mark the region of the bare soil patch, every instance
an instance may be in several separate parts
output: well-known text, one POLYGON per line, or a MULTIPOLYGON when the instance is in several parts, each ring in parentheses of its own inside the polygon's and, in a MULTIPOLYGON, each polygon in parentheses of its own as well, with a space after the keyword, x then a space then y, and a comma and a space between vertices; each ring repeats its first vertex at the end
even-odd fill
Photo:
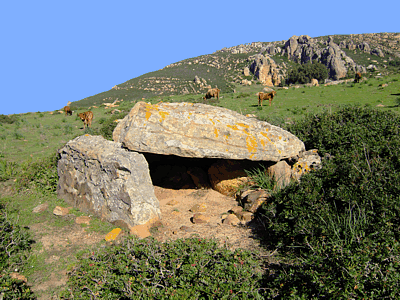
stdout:
MULTIPOLYGON (((238 205, 237 201, 232 197, 225 196, 211 189, 172 189, 155 186, 155 194, 159 201, 162 214, 161 225, 151 229, 152 236, 159 241, 164 242, 177 239, 190 237, 195 235, 201 238, 214 238, 230 249, 240 248, 259 251, 264 255, 268 256, 267 252, 263 249, 255 235, 257 221, 250 226, 244 225, 233 226, 223 224, 222 220, 227 216, 230 209, 238 205), (190 210, 197 205, 205 209, 200 213, 210 219, 207 223, 194 224, 191 219, 196 212, 190 210)), ((44 266, 35 267, 35 273, 28 275, 28 283, 39 299, 58 299, 57 295, 60 290, 64 289, 67 281, 67 268, 77 262, 76 256, 80 251, 100 247, 105 247, 104 234, 88 230, 90 226, 85 227, 70 221, 67 226, 60 227, 48 222, 30 225, 29 227, 35 241, 32 256, 43 257, 44 266)), ((53 218, 69 218, 74 221, 75 215, 59 216, 53 218)), ((2 192, 11 193, 9 187, 3 187, 2 192)))

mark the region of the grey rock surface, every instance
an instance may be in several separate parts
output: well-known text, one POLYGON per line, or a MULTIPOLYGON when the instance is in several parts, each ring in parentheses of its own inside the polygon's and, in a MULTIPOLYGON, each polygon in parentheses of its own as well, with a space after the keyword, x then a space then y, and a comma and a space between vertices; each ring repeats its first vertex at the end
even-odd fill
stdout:
POLYGON ((203 104, 181 103, 167 103, 151 104, 143 102, 138 102, 124 119, 118 124, 113 133, 113 140, 121 143, 127 148, 134 151, 194 158, 245 159, 259 161, 277 161, 295 156, 305 150, 304 143, 291 133, 281 128, 256 119, 250 118, 228 109, 203 104))
POLYGON ((70 204, 84 211, 90 212, 98 216, 103 220, 129 228, 136 225, 144 224, 155 218, 159 218, 161 213, 158 200, 155 196, 147 162, 143 155, 122 148, 121 144, 106 140, 100 136, 84 135, 71 140, 59 151, 61 158, 58 163, 59 183, 57 189, 58 196, 70 204))

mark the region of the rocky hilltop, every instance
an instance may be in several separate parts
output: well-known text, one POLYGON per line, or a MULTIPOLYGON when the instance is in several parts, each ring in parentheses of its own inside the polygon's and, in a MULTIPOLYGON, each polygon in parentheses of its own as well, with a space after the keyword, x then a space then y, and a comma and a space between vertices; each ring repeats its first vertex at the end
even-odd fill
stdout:
POLYGON ((372 33, 370 34, 358 34, 325 36, 312 38, 307 35, 293 36, 287 40, 271 42, 255 42, 222 49, 210 54, 188 59, 171 64, 160 70, 145 74, 121 84, 116 85, 108 91, 73 103, 78 106, 85 106, 118 100, 136 100, 157 96, 164 97, 180 94, 203 94, 210 88, 218 87, 224 93, 233 91, 237 84, 249 85, 255 83, 260 83, 266 86, 277 86, 282 84, 287 77, 288 71, 296 65, 311 62, 320 62, 327 67, 329 74, 329 79, 334 80, 353 77, 355 72, 367 73, 372 72, 388 73, 390 61, 400 60, 400 33, 372 33))

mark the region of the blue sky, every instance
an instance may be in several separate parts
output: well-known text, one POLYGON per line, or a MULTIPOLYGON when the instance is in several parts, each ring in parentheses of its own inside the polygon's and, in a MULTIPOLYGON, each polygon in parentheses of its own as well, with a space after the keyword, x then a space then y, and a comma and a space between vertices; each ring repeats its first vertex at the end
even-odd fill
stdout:
POLYGON ((60 109, 70 101, 76 101, 109 90, 114 86, 146 73, 161 69, 169 64, 189 58, 212 53, 223 48, 251 42, 268 42, 286 40, 292 36, 305 34, 313 37, 337 34, 350 34, 388 32, 400 32, 399 12, 400 4, 398 0, 392 0, 376 3, 361 1, 273 1, 197 1, 104 1, 100 0, 62 1, 5 1, 0 1, 0 30, 1 34, 0 53, 0 114, 22 113, 60 109))

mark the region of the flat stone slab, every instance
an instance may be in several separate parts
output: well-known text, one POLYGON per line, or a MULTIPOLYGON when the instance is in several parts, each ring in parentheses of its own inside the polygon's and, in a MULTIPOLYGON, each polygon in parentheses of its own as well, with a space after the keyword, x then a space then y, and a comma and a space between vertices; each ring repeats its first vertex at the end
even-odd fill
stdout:
POLYGON ((296 156, 305 149, 304 143, 291 133, 281 128, 256 119, 247 117, 231 110, 204 104, 182 103, 159 103, 154 105, 143 102, 138 102, 124 119, 118 124, 113 133, 113 140, 122 143, 124 147, 134 151, 194 158, 247 159, 257 161, 277 161, 296 156))

